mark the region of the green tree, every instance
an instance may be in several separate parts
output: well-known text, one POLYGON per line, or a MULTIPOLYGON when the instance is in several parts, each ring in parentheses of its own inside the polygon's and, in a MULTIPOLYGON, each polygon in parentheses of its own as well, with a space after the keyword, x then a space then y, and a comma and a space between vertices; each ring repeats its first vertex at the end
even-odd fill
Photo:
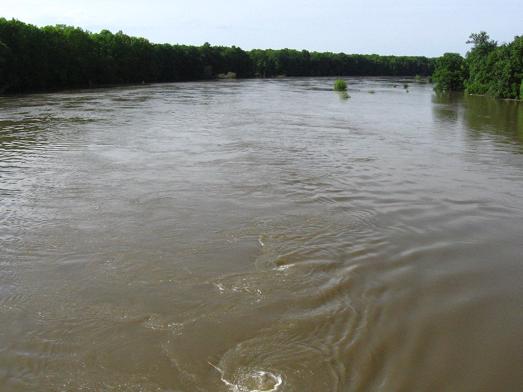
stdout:
POLYGON ((464 58, 459 53, 446 53, 436 61, 436 67, 432 77, 436 91, 459 91, 464 89, 464 83, 467 77, 467 71, 464 58))
POLYGON ((467 54, 466 58, 469 71, 469 77, 465 82, 466 92, 472 94, 487 94, 489 90, 489 85, 492 80, 492 71, 491 66, 495 60, 489 60, 489 56, 496 50, 497 46, 496 41, 491 40, 487 33, 483 32, 471 34, 467 43, 473 45, 472 49, 467 54))
POLYGON ((472 34, 468 43, 472 43, 473 47, 467 54, 466 60, 469 70, 469 78, 465 81, 466 92, 470 94, 486 94, 494 97, 507 98, 517 98, 521 95, 520 86, 523 75, 523 37, 515 37, 512 42, 498 46, 497 42, 490 39, 487 33, 482 32, 477 34, 472 34))

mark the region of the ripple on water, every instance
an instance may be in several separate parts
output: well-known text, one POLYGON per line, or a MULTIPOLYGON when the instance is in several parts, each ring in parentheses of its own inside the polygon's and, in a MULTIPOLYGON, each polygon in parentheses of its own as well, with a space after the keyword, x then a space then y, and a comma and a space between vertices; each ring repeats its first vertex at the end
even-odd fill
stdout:
POLYGON ((269 371, 245 368, 241 368, 236 371, 232 377, 231 381, 227 380, 224 375, 224 371, 215 365, 209 362, 209 364, 213 367, 220 373, 222 382, 228 387, 231 392, 277 392, 283 384, 283 380, 282 376, 269 371))
MULTIPOLYGON (((496 142, 503 134, 490 135, 470 122, 476 109, 457 102, 437 103, 457 116, 453 120, 431 104, 432 88, 417 83, 411 92, 384 101, 380 80, 352 80, 354 99, 343 103, 327 89, 331 79, 286 79, 146 86, 57 94, 0 98, 0 390, 49 391, 294 392, 488 390, 521 390, 522 374, 517 365, 521 338, 521 235, 523 162, 520 148, 496 142), (382 94, 367 94, 371 88, 382 94)), ((506 141, 521 142, 515 137, 514 104, 491 115, 504 128, 513 128, 506 141)))

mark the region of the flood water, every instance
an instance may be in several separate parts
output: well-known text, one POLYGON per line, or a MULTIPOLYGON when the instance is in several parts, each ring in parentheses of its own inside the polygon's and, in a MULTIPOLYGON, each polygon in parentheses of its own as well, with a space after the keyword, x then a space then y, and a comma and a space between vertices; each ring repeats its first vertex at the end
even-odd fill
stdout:
POLYGON ((0 98, 0 391, 139 391, 190 392, 453 391, 523 391, 523 104, 477 97, 436 97, 429 84, 409 82, 408 93, 399 79, 348 79, 350 100, 332 91, 332 78, 308 78, 162 84, 0 98))

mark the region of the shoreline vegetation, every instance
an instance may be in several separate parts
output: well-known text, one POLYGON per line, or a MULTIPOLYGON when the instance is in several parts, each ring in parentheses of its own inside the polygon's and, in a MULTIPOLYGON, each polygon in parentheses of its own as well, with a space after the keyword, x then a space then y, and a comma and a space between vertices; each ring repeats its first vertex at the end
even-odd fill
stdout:
POLYGON ((129 36, 121 32, 115 33, 105 30, 94 34, 79 28, 62 25, 39 27, 19 21, 0 18, 0 93, 18 93, 96 87, 112 85, 189 81, 195 80, 293 76, 413 76, 417 75, 430 76, 435 68, 435 59, 421 56, 390 56, 335 53, 287 49, 276 50, 268 49, 257 49, 245 51, 237 47, 212 46, 207 43, 201 46, 154 44, 143 38, 129 36))
POLYGON ((139 84, 221 79, 253 78, 305 77, 389 76, 426 78, 434 83, 436 93, 463 91, 468 94, 483 95, 499 98, 521 100, 523 96, 523 36, 516 36, 511 43, 499 45, 484 32, 472 34, 467 42, 474 46, 464 57, 457 53, 446 53, 437 59, 420 56, 392 56, 352 54, 286 49, 257 49, 245 51, 238 47, 211 46, 208 42, 201 46, 154 44, 143 38, 129 36, 121 32, 113 33, 107 30, 94 33, 75 27, 63 25, 39 27, 13 19, 0 18, 0 94, 11 94, 139 84))
POLYGON ((432 77, 437 92, 463 91, 470 95, 482 95, 498 98, 519 100, 523 99, 523 36, 516 36, 512 42, 499 45, 496 41, 492 40, 486 32, 471 34, 467 43, 473 45, 464 58, 459 53, 446 53, 436 60, 435 70, 432 77))

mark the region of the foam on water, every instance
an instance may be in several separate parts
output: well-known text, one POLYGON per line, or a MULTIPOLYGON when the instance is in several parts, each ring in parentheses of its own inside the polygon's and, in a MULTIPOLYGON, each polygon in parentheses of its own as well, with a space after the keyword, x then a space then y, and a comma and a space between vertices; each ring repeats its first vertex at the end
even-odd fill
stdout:
POLYGON ((210 365, 220 373, 222 382, 228 387, 231 392, 277 392, 283 383, 283 377, 268 371, 260 370, 254 370, 240 369, 236 374, 233 381, 229 381, 225 378, 223 370, 209 362, 210 365))

